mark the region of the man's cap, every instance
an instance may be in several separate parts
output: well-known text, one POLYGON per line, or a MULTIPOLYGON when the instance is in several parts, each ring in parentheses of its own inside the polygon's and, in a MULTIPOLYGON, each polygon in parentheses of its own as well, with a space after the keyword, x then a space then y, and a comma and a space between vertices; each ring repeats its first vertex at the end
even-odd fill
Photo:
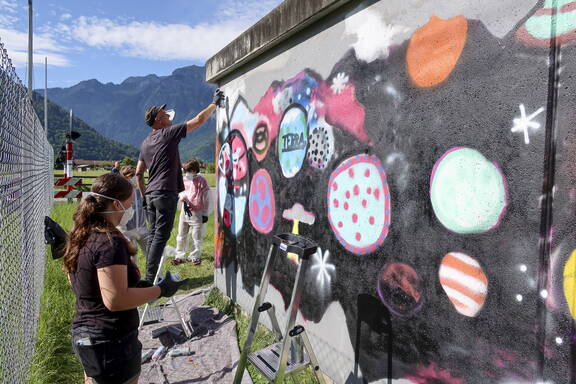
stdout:
POLYGON ((147 125, 152 126, 153 126, 155 119, 157 115, 160 110, 164 110, 167 105, 168 104, 164 104, 160 106, 153 106, 148 108, 145 113, 145 121, 147 125))

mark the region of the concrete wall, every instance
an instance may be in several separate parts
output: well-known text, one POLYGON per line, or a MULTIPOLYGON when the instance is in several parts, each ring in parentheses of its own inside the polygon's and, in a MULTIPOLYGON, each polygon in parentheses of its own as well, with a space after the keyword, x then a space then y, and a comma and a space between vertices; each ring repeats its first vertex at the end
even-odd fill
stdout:
MULTIPOLYGON (((279 26, 271 32, 258 25, 208 62, 208 80, 218 83, 228 96, 226 108, 218 111, 218 193, 216 233, 216 284, 251 312, 272 234, 297 230, 321 245, 307 276, 298 319, 311 334, 323 370, 338 383, 372 382, 391 383, 575 383, 576 313, 576 151, 576 3, 565 0, 525 1, 497 0, 475 1, 403 0, 373 1, 308 1, 322 6, 301 10, 303 2, 289 0, 264 20, 278 20, 279 26)), ((283 321, 297 265, 284 257, 277 266, 268 295, 283 321)))

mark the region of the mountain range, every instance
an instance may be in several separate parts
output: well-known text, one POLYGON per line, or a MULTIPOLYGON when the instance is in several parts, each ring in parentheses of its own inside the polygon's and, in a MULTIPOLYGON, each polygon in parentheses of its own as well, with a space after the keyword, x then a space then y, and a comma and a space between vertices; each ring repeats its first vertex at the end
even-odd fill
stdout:
MULTIPOLYGON (((75 141, 74 152, 74 157, 78 159, 93 160, 120 160, 127 156, 137 158, 139 150, 133 146, 121 143, 105 137, 91 128, 88 124, 77 117, 73 115, 72 124, 72 129, 82 135, 75 141)), ((48 139, 54 150, 55 156, 59 154, 62 146, 65 141, 65 134, 69 132, 70 127, 69 112, 48 99, 48 139)), ((37 92, 33 92, 33 104, 36 112, 42 124, 44 124, 44 97, 37 92)))
MULTIPOLYGON (((174 70, 172 74, 167 76, 150 75, 139 77, 130 77, 119 84, 110 83, 104 84, 95 79, 83 81, 69 88, 48 88, 49 99, 66 109, 72 109, 74 114, 107 138, 138 148, 143 140, 151 131, 144 121, 144 111, 150 106, 155 105, 168 104, 167 109, 175 109, 176 113, 175 122, 182 122, 192 118, 211 102, 214 86, 205 82, 205 72, 204 67, 194 65, 174 70)), ((180 152, 182 160, 197 157, 209 162, 215 161, 215 121, 213 116, 208 122, 187 136, 180 144, 180 152)))

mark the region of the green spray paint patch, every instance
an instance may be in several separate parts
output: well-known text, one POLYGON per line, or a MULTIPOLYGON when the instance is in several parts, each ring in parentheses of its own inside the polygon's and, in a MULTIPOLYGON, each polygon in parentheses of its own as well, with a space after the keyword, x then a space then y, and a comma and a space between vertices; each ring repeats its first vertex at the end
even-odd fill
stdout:
POLYGON ((569 0, 559 0, 555 1, 547 0, 543 3, 543 8, 536 10, 532 16, 528 19, 524 25, 519 28, 516 34, 518 39, 528 46, 541 47, 545 48, 550 46, 552 38, 556 38, 556 44, 563 45, 576 42, 576 2, 569 0))
POLYGON ((457 147, 446 152, 437 162, 432 170, 430 196, 433 208, 437 218, 445 227, 454 232, 462 234, 473 234, 482 233, 498 226, 507 206, 507 195, 505 178, 497 165, 488 161, 481 153, 473 149, 462 147, 457 147))

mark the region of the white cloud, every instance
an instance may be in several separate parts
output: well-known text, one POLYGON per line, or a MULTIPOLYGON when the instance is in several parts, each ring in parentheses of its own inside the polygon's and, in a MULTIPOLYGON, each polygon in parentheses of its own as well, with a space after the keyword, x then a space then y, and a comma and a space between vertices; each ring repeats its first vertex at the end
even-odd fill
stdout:
MULTIPOLYGON (((50 34, 34 34, 34 53, 33 60, 35 64, 44 64, 44 58, 48 57, 49 64, 55 66, 69 66, 71 62, 61 53, 62 49, 50 34)), ((21 32, 14 30, 0 27, 0 36, 9 56, 16 67, 27 64, 28 36, 27 32, 21 32)))
POLYGON ((0 0, 0 27, 10 26, 18 21, 17 12, 17 3, 12 0, 0 0))
POLYGON ((275 7, 283 1, 281 0, 225 0, 220 3, 217 11, 218 21, 227 20, 242 20, 247 23, 247 27, 253 24, 268 13, 275 7))
POLYGON ((16 1, 14 0, 0 0, 0 9, 4 12, 8 12, 14 14, 18 13, 17 12, 18 5, 16 1))
MULTIPOLYGON (((20 20, 19 14, 24 11, 28 11, 26 6, 19 10, 17 0, 0 0, 0 40, 6 49, 14 67, 26 66, 28 61, 28 31, 22 32, 14 28, 20 20)), ((36 64, 44 64, 45 57, 48 57, 49 64, 55 66, 69 66, 70 62, 62 52, 66 50, 56 40, 53 34, 46 32, 42 33, 37 30, 34 34, 34 49, 33 62, 36 64)))
POLYGON ((194 60, 204 60, 216 52, 239 34, 243 29, 243 25, 233 21, 216 25, 202 24, 193 27, 181 24, 162 24, 154 22, 132 22, 125 24, 120 24, 110 19, 91 17, 80 17, 71 29, 71 36, 75 39, 90 46, 105 49, 114 49, 126 56, 137 57, 156 60, 171 60, 175 59, 194 60))
MULTIPOLYGON (((218 7, 215 19, 205 23, 194 25, 161 23, 152 21, 136 21, 123 18, 88 17, 84 16, 76 18, 70 13, 64 10, 58 18, 59 22, 54 23, 50 22, 37 26, 34 38, 34 62, 44 64, 44 57, 48 57, 49 65, 60 66, 72 65, 66 55, 73 51, 84 50, 86 46, 114 52, 125 56, 156 60, 187 60, 204 61, 226 45, 283 0, 223 0, 218 7)), ((27 61, 27 31, 20 32, 22 26, 17 26, 23 17, 24 8, 20 9, 18 0, 0 0, 0 40, 5 46, 15 66, 25 65, 27 61)))
POLYGON ((195 60, 204 61, 216 53, 278 4, 282 0, 226 0, 218 8, 216 20, 210 23, 203 23, 192 26, 183 24, 171 24, 155 22, 126 21, 95 17, 81 17, 74 21, 70 30, 70 37, 92 47, 115 50, 124 56, 144 58, 154 60, 195 60))

